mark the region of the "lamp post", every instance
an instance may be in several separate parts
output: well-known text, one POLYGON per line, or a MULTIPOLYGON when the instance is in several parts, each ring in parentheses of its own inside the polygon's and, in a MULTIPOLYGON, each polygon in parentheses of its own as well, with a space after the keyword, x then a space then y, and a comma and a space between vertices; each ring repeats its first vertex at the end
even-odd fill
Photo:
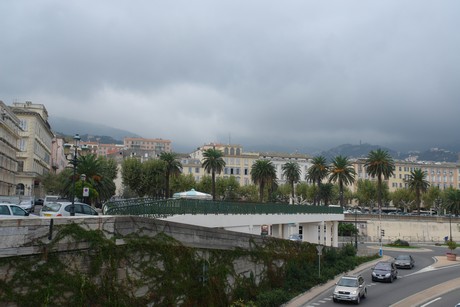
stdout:
POLYGON ((85 146, 80 147, 79 144, 81 139, 78 133, 73 137, 74 141, 73 147, 73 153, 71 149, 73 144, 64 144, 64 152, 66 159, 73 167, 72 185, 71 198, 71 202, 70 215, 75 217, 75 204, 74 206, 75 198, 75 191, 76 169, 78 164, 79 150, 81 151, 79 155, 83 155, 86 153, 87 147, 85 146))
POLYGON ((356 208, 354 213, 355 215, 355 248, 357 252, 358 249, 358 245, 357 236, 358 232, 357 221, 357 211, 356 208))
POLYGON ((84 188, 85 190, 84 184, 86 180, 86 176, 85 174, 81 174, 80 177, 81 182, 82 180, 82 197, 83 203, 87 203, 85 201, 85 197, 84 188))

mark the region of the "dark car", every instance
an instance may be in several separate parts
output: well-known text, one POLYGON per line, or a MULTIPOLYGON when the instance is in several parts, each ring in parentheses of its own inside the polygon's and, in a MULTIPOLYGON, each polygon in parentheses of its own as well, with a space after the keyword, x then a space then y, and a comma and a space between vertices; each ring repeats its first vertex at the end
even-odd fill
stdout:
POLYGON ((395 257, 395 261, 394 261, 396 268, 406 268, 411 269, 414 267, 415 263, 415 262, 412 256, 411 255, 403 254, 401 255, 397 255, 399 256, 395 257))
POLYGON ((371 274, 372 276, 372 281, 380 281, 393 282, 393 280, 397 279, 397 276, 398 272, 396 266, 394 262, 388 262, 382 261, 377 263, 373 269, 371 274))

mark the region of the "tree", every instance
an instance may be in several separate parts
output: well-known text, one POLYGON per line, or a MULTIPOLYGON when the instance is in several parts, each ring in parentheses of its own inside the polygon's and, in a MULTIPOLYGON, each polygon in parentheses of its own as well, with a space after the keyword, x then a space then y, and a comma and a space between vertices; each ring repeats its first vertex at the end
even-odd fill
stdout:
POLYGON ((136 193, 138 197, 142 197, 145 193, 144 186, 142 185, 143 169, 142 163, 138 159, 134 158, 128 158, 123 161, 121 170, 122 176, 123 185, 127 186, 130 190, 136 193))
POLYGON ((429 186, 430 186, 429 182, 425 179, 426 177, 426 172, 425 172, 420 169, 416 169, 412 171, 411 171, 409 175, 409 177, 406 181, 408 185, 409 189, 415 192, 415 200, 417 208, 418 214, 420 214, 421 198, 421 194, 426 192, 429 186))
POLYGON ((191 190, 193 188, 197 187, 197 183, 195 179, 192 174, 181 174, 178 176, 176 176, 172 178, 170 186, 171 190, 174 191, 178 192, 191 190))
POLYGON ((73 195, 78 195, 82 194, 83 186, 88 187, 90 192, 89 199, 99 203, 103 202, 111 198, 115 193, 115 189, 116 189, 114 181, 117 175, 117 165, 115 161, 104 157, 101 157, 92 154, 84 156, 79 156, 77 167, 77 178, 75 178, 77 184, 83 174, 86 176, 85 182, 80 186, 78 186, 77 192, 73 195), (98 193, 91 192, 93 188, 98 193))
POLYGON ((324 205, 327 206, 328 206, 330 201, 334 198, 334 185, 331 183, 324 183, 326 184, 321 184, 319 190, 320 195, 320 199, 324 200, 324 205))
POLYGON ((445 190, 445 208, 452 214, 459 215, 460 213, 460 190, 452 188, 449 188, 445 190))
POLYGON ((165 176, 165 195, 166 199, 171 197, 170 192, 170 177, 172 176, 176 176, 180 174, 182 169, 182 164, 177 159, 177 154, 173 153, 166 152, 162 152, 160 155, 160 160, 164 162, 165 164, 164 174, 165 176))
POLYGON ((438 215, 440 214, 440 210, 442 206, 443 200, 442 196, 443 194, 439 187, 435 186, 430 186, 427 191, 427 192, 422 195, 423 202, 425 206, 431 209, 435 209, 438 215))
POLYGON ((409 189, 408 189, 403 188, 395 190, 392 194, 391 192, 391 199, 395 207, 400 209, 405 212, 408 212, 408 209, 410 209, 415 200, 415 195, 413 191, 409 189))
POLYGON ((165 178, 164 174, 165 166, 164 162, 161 160, 156 159, 152 160, 149 160, 143 163, 142 175, 142 179, 141 183, 145 192, 148 196, 156 198, 160 198, 164 197, 166 193, 165 193, 164 189, 165 185, 165 178))
POLYGON ((301 172, 299 164, 295 162, 286 162, 282 167, 283 174, 286 178, 287 182, 290 184, 291 188, 292 201, 294 202, 295 196, 295 191, 294 187, 296 183, 300 181, 300 176, 301 172))
POLYGON ((238 198, 239 196, 239 192, 240 186, 239 182, 236 178, 235 176, 231 176, 227 178, 217 178, 216 183, 216 191, 217 195, 226 200, 234 200, 238 198))
POLYGON ((320 198, 320 188, 322 180, 327 176, 328 172, 328 168, 326 158, 323 156, 317 156, 312 159, 312 164, 310 167, 307 172, 306 179, 313 183, 315 186, 315 183, 317 187, 316 191, 317 191, 313 204, 316 205, 320 198))
POLYGON ((377 198, 378 204, 379 212, 380 214, 382 209, 383 189, 383 179, 387 180, 393 175, 395 168, 395 164, 393 158, 389 155, 387 151, 380 149, 370 151, 367 157, 365 164, 366 170, 369 175, 374 178, 377 177, 377 198))
POLYGON ((344 185, 348 185, 354 183, 356 173, 354 169, 352 164, 347 157, 339 155, 333 159, 329 168, 329 182, 338 183, 339 188, 340 206, 344 207, 344 185))
POLYGON ((211 173, 212 185, 212 193, 214 202, 216 198, 216 180, 215 175, 221 173, 226 164, 223 158, 223 154, 220 150, 213 148, 209 148, 203 152, 204 159, 202 163, 202 167, 207 171, 211 173))
POLYGON ((276 181, 276 170, 274 166, 271 161, 267 160, 256 160, 254 164, 252 165, 251 170, 251 178, 254 183, 259 185, 259 201, 263 203, 263 198, 265 186, 272 186, 276 181))

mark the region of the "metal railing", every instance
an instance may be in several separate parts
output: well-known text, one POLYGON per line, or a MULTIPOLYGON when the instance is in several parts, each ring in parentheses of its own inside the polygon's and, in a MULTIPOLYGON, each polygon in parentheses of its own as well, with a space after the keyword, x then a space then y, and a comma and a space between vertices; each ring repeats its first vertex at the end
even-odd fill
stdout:
POLYGON ((104 204, 102 212, 106 215, 134 215, 139 216, 162 217, 177 215, 191 214, 195 215, 200 214, 213 214, 252 215, 275 214, 343 214, 343 209, 339 207, 313 206, 309 205, 272 204, 268 203, 249 203, 227 202, 203 200, 181 199, 172 199, 162 200, 147 198, 132 199, 111 201, 104 204))

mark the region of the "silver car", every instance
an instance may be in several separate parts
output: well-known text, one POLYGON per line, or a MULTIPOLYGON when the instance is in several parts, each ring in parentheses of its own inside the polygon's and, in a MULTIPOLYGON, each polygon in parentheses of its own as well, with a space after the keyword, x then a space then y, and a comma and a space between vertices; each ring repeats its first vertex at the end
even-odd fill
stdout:
POLYGON ((336 284, 333 294, 333 302, 346 301, 355 302, 353 303, 360 304, 361 298, 365 298, 367 295, 367 286, 365 281, 361 274, 356 275, 346 275, 340 278, 340 279, 336 284))

